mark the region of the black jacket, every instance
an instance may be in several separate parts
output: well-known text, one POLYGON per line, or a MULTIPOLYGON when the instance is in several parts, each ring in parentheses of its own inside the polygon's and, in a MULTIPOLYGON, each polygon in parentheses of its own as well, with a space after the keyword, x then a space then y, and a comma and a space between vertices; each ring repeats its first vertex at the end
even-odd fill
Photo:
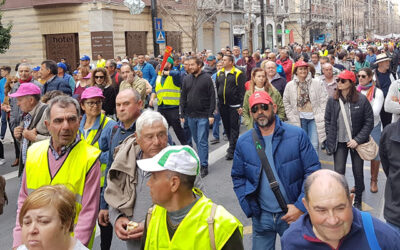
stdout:
POLYGON ((55 76, 43 85, 42 94, 44 94, 50 91, 57 90, 61 91, 65 94, 71 96, 72 96, 72 90, 68 82, 67 82, 62 78, 55 76))
POLYGON ((245 88, 244 86, 246 79, 246 77, 243 72, 235 67, 233 67, 226 77, 224 68, 217 73, 216 80, 216 84, 219 101, 220 104, 224 105, 242 105, 245 92, 245 88))
POLYGON ((213 82, 209 73, 202 72, 196 77, 190 73, 184 77, 183 84, 181 88, 181 95, 180 99, 181 109, 184 116, 195 118, 206 118, 213 117, 213 113, 215 109, 215 92, 213 82))
POLYGON ((389 222, 400 227, 400 158, 400 120, 395 123, 390 124, 383 130, 380 142, 379 149, 379 154, 381 159, 382 167, 384 171, 387 178, 384 197, 385 197, 384 212, 384 218, 389 222))
MULTIPOLYGON (((369 102, 365 96, 357 92, 356 93, 359 97, 357 103, 350 103, 351 121, 349 121, 352 129, 352 135, 354 140, 359 144, 365 143, 369 140, 369 136, 373 128, 374 124, 373 110, 369 102)), ((328 100, 325 112, 325 127, 327 140, 326 141, 326 149, 328 154, 333 154, 337 149, 337 141, 338 143, 337 135, 338 127, 337 122, 339 114, 340 106, 339 101, 334 99, 331 96, 328 100)))

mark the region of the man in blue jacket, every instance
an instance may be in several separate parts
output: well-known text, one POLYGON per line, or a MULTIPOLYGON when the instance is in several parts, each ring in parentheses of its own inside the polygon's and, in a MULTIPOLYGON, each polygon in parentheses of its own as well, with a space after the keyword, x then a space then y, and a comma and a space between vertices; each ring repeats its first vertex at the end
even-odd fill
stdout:
POLYGON ((145 57, 142 53, 142 55, 138 55, 138 63, 134 68, 135 72, 136 70, 140 70, 143 74, 143 78, 147 80, 151 85, 153 88, 155 85, 155 83, 157 75, 153 66, 149 63, 145 62, 145 57))
POLYGON ((331 170, 324 169, 315 172, 307 178, 304 186, 305 194, 303 202, 308 212, 302 216, 290 226, 281 239, 282 249, 311 249, 315 250, 342 249, 399 249, 400 241, 400 234, 388 225, 381 221, 372 217, 368 212, 361 212, 357 209, 352 207, 354 194, 350 194, 348 184, 344 176, 337 173, 331 170))
POLYGON ((292 222, 296 221, 306 210, 302 202, 303 194, 303 184, 307 176, 320 168, 318 157, 310 141, 304 131, 300 128, 281 122, 276 113, 278 109, 267 92, 255 92, 249 99, 252 116, 255 122, 254 129, 248 131, 240 137, 235 150, 231 175, 236 195, 246 216, 252 218, 253 234, 253 249, 274 249, 275 245, 276 234, 282 235, 292 222), (257 151, 261 154, 263 148, 279 190, 282 198, 280 203, 271 188, 257 151), (258 142, 257 147, 253 140, 253 131, 255 131, 258 142))
POLYGON ((40 70, 41 79, 46 81, 44 85, 43 84, 42 92, 43 96, 47 92, 55 90, 59 90, 66 94, 67 95, 72 96, 72 90, 68 82, 63 79, 58 77, 58 67, 56 62, 51 60, 46 60, 42 62, 40 70))

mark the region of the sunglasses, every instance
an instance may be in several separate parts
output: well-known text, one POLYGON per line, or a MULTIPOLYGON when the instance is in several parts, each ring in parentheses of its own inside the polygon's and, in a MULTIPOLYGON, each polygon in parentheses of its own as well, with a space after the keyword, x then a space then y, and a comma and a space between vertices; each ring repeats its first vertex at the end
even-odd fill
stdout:
POLYGON ((360 74, 356 77, 361 78, 366 78, 368 76, 366 75, 360 75, 360 74))
POLYGON ((11 81, 10 83, 15 84, 13 83, 17 83, 17 81, 11 81))
POLYGON ((338 79, 336 80, 338 84, 339 83, 345 84, 347 81, 346 79, 338 79))
POLYGON ((259 106, 262 110, 267 111, 269 109, 269 105, 265 104, 262 104, 258 105, 260 106, 256 105, 251 108, 251 112, 253 113, 257 113, 259 109, 259 106))
POLYGON ((104 76, 93 76, 97 79, 104 79, 104 76))

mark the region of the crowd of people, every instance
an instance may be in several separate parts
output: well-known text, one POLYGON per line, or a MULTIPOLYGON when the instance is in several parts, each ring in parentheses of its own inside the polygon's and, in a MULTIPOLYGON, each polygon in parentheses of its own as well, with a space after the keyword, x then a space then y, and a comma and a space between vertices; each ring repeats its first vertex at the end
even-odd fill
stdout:
MULTIPOLYGON (((118 238, 126 242, 127 249, 243 249, 243 224, 227 210, 205 196, 203 179, 214 171, 209 164, 209 145, 229 141, 225 159, 232 162, 231 175, 235 194, 244 213, 252 219, 252 249, 275 249, 276 233, 281 236, 282 249, 347 249, 351 248, 396 249, 400 243, 400 160, 400 79, 400 50, 397 41, 364 41, 310 45, 291 44, 282 48, 251 51, 236 46, 223 48, 216 53, 207 50, 197 53, 174 52, 166 58, 140 54, 129 57, 106 60, 99 54, 96 64, 85 54, 76 69, 63 59, 58 62, 46 60, 34 68, 24 58, 12 74, 11 66, 1 66, 0 92, 1 108, 0 165, 5 165, 3 141, 8 127, 14 142, 15 160, 11 165, 18 168, 20 183, 13 240, 13 249, 53 249, 58 246, 68 249, 92 249, 97 221, 100 229, 100 249, 110 249, 114 232, 118 238), (378 192, 378 175, 381 164, 386 177, 384 215, 385 223, 362 211, 362 197, 364 191, 364 161, 371 161, 370 193, 378 192), (350 189, 344 176, 349 151, 355 186, 350 189), (334 170, 321 169, 319 154, 333 155, 334 170), (170 134, 172 126, 177 142, 170 134)), ((0 197, 6 184, 0 178, 0 197)))

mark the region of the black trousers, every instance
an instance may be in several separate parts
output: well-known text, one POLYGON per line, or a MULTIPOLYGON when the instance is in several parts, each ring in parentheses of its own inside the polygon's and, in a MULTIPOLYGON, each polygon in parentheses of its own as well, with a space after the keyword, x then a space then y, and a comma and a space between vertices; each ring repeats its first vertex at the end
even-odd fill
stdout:
POLYGON ((360 157, 356 150, 353 150, 347 147, 347 143, 338 142, 337 150, 334 154, 334 170, 340 174, 345 175, 346 165, 347 156, 349 151, 351 156, 352 166, 353 175, 355 180, 355 192, 356 196, 361 195, 365 188, 364 183, 363 171, 364 161, 360 157))
MULTIPOLYGON (((110 222, 106 227, 105 225, 105 227, 99 224, 98 223, 100 230, 100 244, 101 250, 110 250, 111 245, 113 236, 113 227, 110 222)), ((101 192, 102 194, 102 189, 104 188, 101 188, 101 192)))
POLYGON ((392 113, 385 112, 383 108, 382 109, 380 113, 380 116, 383 128, 384 128, 392 122, 392 113))
POLYGON ((233 108, 228 105, 220 104, 219 107, 220 109, 220 113, 224 128, 227 136, 229 140, 229 147, 227 151, 228 154, 233 154, 235 149, 237 140, 238 140, 240 129, 240 117, 237 111, 237 108, 233 108))
POLYGON ((180 120, 179 112, 179 108, 173 108, 169 109, 158 109, 158 113, 159 112, 164 116, 167 121, 169 126, 172 127, 177 137, 181 144, 182 145, 187 145, 187 142, 184 130, 181 125, 180 120))

